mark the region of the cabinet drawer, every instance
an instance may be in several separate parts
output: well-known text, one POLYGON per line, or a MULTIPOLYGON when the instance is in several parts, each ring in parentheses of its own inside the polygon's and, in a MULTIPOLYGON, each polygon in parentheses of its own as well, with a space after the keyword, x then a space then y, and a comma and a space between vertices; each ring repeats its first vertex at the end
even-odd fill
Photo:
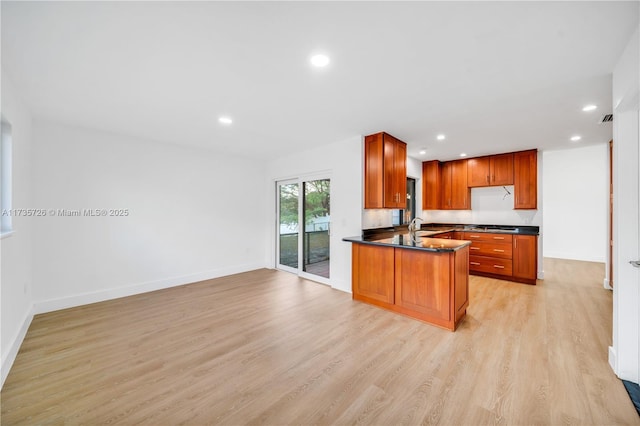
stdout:
POLYGON ((511 276, 512 274, 512 261, 509 259, 502 259, 471 255, 470 258, 470 271, 474 271, 511 276))
POLYGON ((513 247, 511 243, 490 242, 480 241, 474 241, 470 247, 470 255, 476 255, 487 256, 512 259, 512 255, 513 247))
POLYGON ((436 234, 431 236, 431 238, 450 239, 452 239, 452 232, 444 232, 446 233, 436 234))
POLYGON ((493 233, 475 232, 468 232, 464 231, 464 240, 476 241, 497 242, 512 243, 512 234, 493 233))

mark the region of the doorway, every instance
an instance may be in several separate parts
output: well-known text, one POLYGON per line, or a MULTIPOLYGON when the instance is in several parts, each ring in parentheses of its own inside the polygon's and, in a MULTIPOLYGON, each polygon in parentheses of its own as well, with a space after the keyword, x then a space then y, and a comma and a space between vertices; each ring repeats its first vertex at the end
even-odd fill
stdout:
POLYGON ((276 182, 277 206, 277 213, 276 264, 278 268, 329 285, 330 273, 330 242, 331 232, 330 209, 330 180, 327 176, 310 179, 296 179, 276 182))

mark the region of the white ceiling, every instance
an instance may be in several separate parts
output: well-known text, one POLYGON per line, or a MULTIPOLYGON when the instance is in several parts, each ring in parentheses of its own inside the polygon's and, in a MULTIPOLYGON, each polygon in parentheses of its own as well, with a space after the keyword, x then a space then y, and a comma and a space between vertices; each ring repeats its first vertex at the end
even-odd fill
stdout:
POLYGON ((162 2, 2 2, 2 66, 37 117, 161 141, 199 146, 267 159, 290 152, 384 130, 407 142, 410 157, 449 160, 464 152, 471 156, 532 148, 559 149, 606 142, 611 138, 611 124, 597 124, 601 115, 611 112, 611 72, 639 20, 639 2, 162 2), (308 64, 311 53, 325 51, 332 59, 326 69, 314 69, 308 64), (222 127, 216 119, 223 114, 233 117, 234 125, 222 127), (600 107, 590 114, 580 111, 589 102, 600 107), (583 136, 579 143, 568 142, 574 133, 583 136), (444 142, 435 141, 438 133, 447 134, 444 142), (426 147, 426 156, 417 152, 426 147))

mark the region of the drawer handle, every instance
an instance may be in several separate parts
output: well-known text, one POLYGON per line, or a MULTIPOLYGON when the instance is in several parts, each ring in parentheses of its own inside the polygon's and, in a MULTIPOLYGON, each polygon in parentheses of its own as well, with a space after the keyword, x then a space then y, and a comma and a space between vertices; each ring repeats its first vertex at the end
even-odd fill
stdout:
POLYGON ((493 264, 494 268, 502 269, 506 268, 504 266, 500 265, 494 265, 493 264))
POLYGON ((493 237, 493 239, 499 240, 503 240, 506 238, 502 237, 493 237))
POLYGON ((478 235, 469 235, 469 238, 480 238, 480 236, 478 235))
POLYGON ((478 262, 470 262, 471 265, 480 265, 480 263, 478 262))
POLYGON ((498 252, 503 252, 506 250, 500 249, 493 249, 493 251, 498 252))
POLYGON ((478 247, 470 247, 470 250, 480 250, 480 248, 478 247))

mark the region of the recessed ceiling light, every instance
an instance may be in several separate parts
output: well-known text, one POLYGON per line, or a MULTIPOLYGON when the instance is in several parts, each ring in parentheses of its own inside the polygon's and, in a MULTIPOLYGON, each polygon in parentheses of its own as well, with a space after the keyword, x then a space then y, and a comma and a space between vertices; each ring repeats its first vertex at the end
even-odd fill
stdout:
POLYGON ((590 104, 591 105, 587 105, 582 108, 582 111, 589 112, 587 111, 592 111, 596 109, 597 109, 597 107, 596 105, 590 104))
POLYGON ((465 157, 468 155, 466 153, 462 153, 461 152, 460 157, 465 157))
POLYGON ((419 151, 419 154, 423 155, 426 154, 426 150, 424 149, 423 149, 419 151))
POLYGON ((443 134, 438 134, 437 136, 437 140, 443 140, 445 139, 445 135, 443 134))
POLYGON ((226 125, 229 125, 233 123, 233 121, 230 117, 226 116, 222 116, 218 118, 219 123, 226 125))
POLYGON ((315 54, 317 55, 313 55, 310 59, 311 64, 316 67, 324 67, 328 65, 330 61, 329 57, 323 54, 315 54))
POLYGON ((578 141, 581 140, 581 136, 577 135, 570 137, 570 140, 576 142, 574 141, 578 141))

